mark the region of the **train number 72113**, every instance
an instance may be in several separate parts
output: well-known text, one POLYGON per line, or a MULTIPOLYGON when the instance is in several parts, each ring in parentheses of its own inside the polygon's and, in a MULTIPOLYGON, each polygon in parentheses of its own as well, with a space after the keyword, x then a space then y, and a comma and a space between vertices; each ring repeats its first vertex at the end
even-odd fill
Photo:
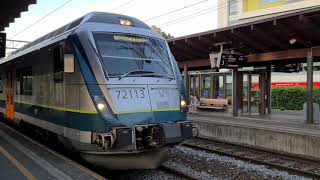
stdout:
POLYGON ((145 95, 144 90, 140 89, 141 90, 118 90, 116 91, 117 95, 117 99, 141 99, 145 98, 145 95))

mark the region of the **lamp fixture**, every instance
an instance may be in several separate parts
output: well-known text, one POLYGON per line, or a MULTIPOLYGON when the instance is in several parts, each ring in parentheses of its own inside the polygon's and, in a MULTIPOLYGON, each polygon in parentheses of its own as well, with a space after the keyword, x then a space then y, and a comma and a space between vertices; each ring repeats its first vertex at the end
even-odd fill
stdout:
POLYGON ((295 43, 296 43, 297 40, 295 38, 291 38, 289 41, 289 42, 291 45, 295 43))

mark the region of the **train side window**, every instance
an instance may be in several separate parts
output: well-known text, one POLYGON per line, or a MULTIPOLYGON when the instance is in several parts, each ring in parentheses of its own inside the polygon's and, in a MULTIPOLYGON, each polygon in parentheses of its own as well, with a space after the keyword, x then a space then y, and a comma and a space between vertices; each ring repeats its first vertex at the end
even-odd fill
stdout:
POLYGON ((63 58, 63 50, 62 46, 57 46, 59 47, 54 48, 53 52, 54 64, 54 82, 63 82, 64 63, 63 58))
POLYGON ((3 83, 1 75, 0 76, 0 93, 3 93, 3 83))
POLYGON ((16 72, 16 94, 23 95, 32 95, 32 82, 33 78, 32 73, 32 68, 26 68, 22 69, 18 69, 16 72))

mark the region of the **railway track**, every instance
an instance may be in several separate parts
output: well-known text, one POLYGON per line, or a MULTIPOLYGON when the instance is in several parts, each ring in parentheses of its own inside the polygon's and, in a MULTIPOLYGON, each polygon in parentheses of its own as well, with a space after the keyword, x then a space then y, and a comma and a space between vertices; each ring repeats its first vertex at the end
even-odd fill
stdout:
POLYGON ((161 165, 158 169, 162 171, 164 171, 177 176, 190 180, 197 180, 197 178, 192 176, 192 175, 187 174, 189 173, 185 173, 181 171, 171 167, 163 165, 161 165))
POLYGON ((190 140, 183 143, 182 146, 188 147, 194 149, 206 151, 206 152, 219 154, 225 156, 232 157, 246 161, 250 161, 255 163, 269 166, 277 169, 284 170, 293 174, 300 175, 316 179, 320 179, 320 161, 314 160, 305 159, 297 157, 290 155, 282 154, 265 150, 256 149, 219 141, 215 140, 209 140, 201 138, 196 138, 191 140, 190 140))

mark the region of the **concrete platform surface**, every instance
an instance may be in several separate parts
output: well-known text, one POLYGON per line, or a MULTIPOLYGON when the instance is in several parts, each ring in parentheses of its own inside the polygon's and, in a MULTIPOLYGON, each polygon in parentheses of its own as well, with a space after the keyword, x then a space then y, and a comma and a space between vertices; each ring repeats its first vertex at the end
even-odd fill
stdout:
POLYGON ((316 158, 320 160, 320 125, 311 125, 299 123, 296 121, 291 121, 288 119, 278 120, 280 119, 275 120, 262 118, 238 117, 237 118, 216 116, 212 115, 197 114, 195 115, 190 115, 187 117, 199 126, 199 133, 201 137, 210 138, 238 144, 271 150, 309 158, 316 158))
POLYGON ((0 179, 64 179, 68 180, 75 179, 104 179, 101 176, 84 167, 77 163, 34 141, 1 122, 0 123, 0 179))

